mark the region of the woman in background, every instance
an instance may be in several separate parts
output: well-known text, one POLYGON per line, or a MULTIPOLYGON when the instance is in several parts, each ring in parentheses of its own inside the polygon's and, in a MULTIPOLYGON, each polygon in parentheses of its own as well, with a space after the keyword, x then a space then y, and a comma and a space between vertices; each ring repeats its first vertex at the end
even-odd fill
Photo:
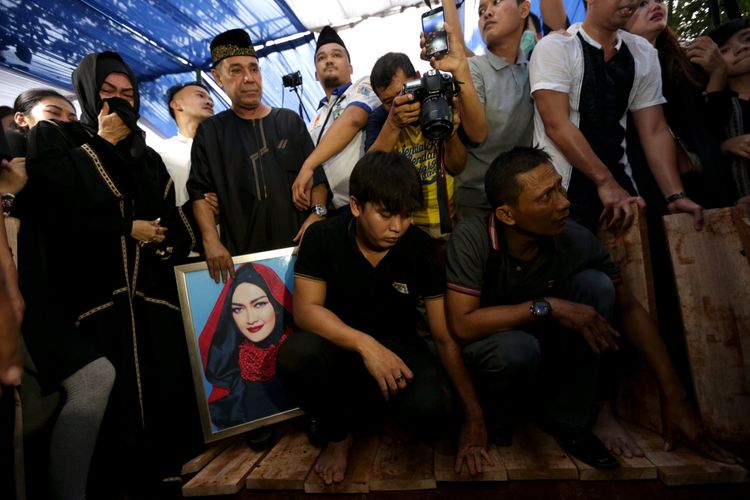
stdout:
MULTIPOLYGON (((662 75, 662 92, 667 101, 663 106, 665 117, 675 138, 678 164, 685 189, 689 197, 706 208, 713 208, 731 205, 737 198, 720 147, 724 129, 730 117, 730 93, 726 90, 727 80, 726 66, 717 45, 708 36, 698 37, 683 49, 673 31, 667 26, 667 7, 663 0, 642 0, 626 26, 626 30, 647 39, 658 51, 662 75)), ((635 134, 630 133, 628 139, 628 157, 633 165, 633 174, 640 191, 650 208, 661 215, 666 214, 666 204, 646 165, 646 160, 635 134)), ((628 125, 628 131, 636 130, 628 125)))
POLYGON ((43 88, 34 88, 23 92, 15 99, 13 108, 15 125, 19 130, 27 131, 35 126, 40 120, 56 120, 64 122, 77 121, 76 112, 72 102, 54 90, 43 88))

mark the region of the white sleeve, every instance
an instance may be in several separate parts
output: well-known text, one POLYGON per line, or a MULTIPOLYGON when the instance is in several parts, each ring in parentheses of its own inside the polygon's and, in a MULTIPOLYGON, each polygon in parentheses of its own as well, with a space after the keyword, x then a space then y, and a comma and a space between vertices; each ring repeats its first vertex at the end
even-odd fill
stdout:
POLYGON ((347 107, 354 105, 359 107, 370 113, 381 104, 371 85, 369 77, 365 77, 353 84, 354 88, 352 89, 347 107))
POLYGON ((572 40, 570 36, 558 34, 552 34, 543 38, 536 46, 533 51, 529 66, 529 73, 531 93, 540 90, 552 90, 568 94, 572 91, 575 70, 570 62, 572 53, 575 48, 576 41, 572 40))
POLYGON ((652 46, 646 47, 638 47, 633 52, 634 60, 636 57, 636 86, 632 95, 629 110, 634 111, 653 106, 662 104, 667 101, 663 96, 662 89, 661 70, 657 51, 652 46))

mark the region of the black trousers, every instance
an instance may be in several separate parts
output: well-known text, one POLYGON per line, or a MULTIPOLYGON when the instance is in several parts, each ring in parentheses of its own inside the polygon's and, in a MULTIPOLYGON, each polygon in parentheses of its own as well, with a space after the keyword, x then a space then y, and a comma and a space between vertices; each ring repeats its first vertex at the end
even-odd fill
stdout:
POLYGON ((379 340, 382 344, 401 358, 414 374, 413 380, 386 403, 375 380, 366 369, 360 354, 343 349, 316 334, 300 331, 289 336, 280 349, 277 365, 277 370, 291 398, 308 414, 318 419, 322 437, 330 441, 340 441, 354 431, 358 425, 369 416, 388 411, 400 425, 423 438, 431 438, 441 432, 447 433, 454 414, 454 397, 451 383, 440 363, 430 352, 425 342, 414 334, 414 338, 402 340, 379 340))

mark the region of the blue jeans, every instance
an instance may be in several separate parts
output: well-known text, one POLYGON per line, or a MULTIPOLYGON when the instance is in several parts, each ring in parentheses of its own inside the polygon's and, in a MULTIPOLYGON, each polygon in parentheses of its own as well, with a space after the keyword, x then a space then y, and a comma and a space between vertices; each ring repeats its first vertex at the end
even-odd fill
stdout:
MULTIPOLYGON (((589 425, 593 415, 600 368, 600 358, 588 345, 580 333, 565 329, 548 319, 525 330, 518 329, 498 332, 466 346, 463 351, 463 358, 472 375, 489 424, 511 424, 525 409, 534 408, 540 413, 539 417, 546 422, 580 427, 589 425)), ((563 299, 592 306, 607 320, 611 321, 615 298, 614 285, 609 277, 601 271, 589 269, 580 272, 571 277, 554 296, 563 299)))

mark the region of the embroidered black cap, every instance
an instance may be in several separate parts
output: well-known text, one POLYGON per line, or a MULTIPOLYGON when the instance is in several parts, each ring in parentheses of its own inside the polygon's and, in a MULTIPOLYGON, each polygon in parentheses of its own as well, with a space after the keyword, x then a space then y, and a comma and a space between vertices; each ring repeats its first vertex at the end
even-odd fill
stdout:
POLYGON ((210 45, 212 64, 214 67, 222 60, 228 57, 237 56, 248 56, 257 57, 252 41, 248 33, 242 29, 232 29, 216 36, 212 41, 210 45))

